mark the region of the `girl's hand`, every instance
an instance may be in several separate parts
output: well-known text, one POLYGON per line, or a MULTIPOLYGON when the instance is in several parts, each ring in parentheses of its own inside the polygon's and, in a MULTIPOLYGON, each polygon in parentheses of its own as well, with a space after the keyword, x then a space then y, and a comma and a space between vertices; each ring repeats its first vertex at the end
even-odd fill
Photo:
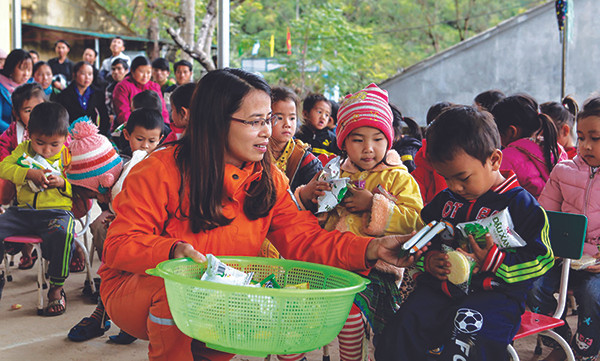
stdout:
POLYGON ((407 255, 403 257, 399 257, 401 250, 401 246, 413 236, 416 232, 413 232, 408 235, 391 235, 372 239, 370 243, 368 244, 365 255, 367 262, 374 262, 378 260, 381 260, 397 267, 407 267, 413 264, 415 260, 419 258, 427 250, 427 246, 413 254, 407 255))
POLYGON ((35 169, 28 169, 26 176, 26 179, 31 180, 34 184, 40 188, 48 188, 49 181, 45 174, 51 171, 47 170, 35 169))
MULTIPOLYGON (((600 273, 600 264, 595 264, 597 265, 588 266, 590 267, 585 268, 585 271, 592 273, 600 273)), ((600 252, 593 257, 600 260, 600 252)))
POLYGON ((349 211, 353 213, 357 213, 371 210, 373 202, 373 194, 369 191, 365 189, 361 189, 354 186, 349 186, 348 192, 342 201, 342 205, 349 211))
POLYGON ((468 240, 471 247, 472 253, 468 253, 461 248, 457 249, 457 250, 465 255, 470 257, 474 259, 477 263, 477 265, 473 271, 473 273, 477 273, 485 261, 489 251, 493 247, 494 243, 492 237, 488 232, 485 236, 486 243, 484 247, 480 247, 478 243, 477 243, 472 235, 468 235, 468 240))
POLYGON ((185 242, 181 242, 175 246, 173 253, 174 258, 181 258, 188 257, 198 263, 206 262, 206 256, 201 253, 193 248, 191 244, 185 242))
POLYGON ((47 177, 48 181, 48 188, 54 188, 63 189, 65 185, 65 181, 62 177, 54 175, 50 175, 47 177))

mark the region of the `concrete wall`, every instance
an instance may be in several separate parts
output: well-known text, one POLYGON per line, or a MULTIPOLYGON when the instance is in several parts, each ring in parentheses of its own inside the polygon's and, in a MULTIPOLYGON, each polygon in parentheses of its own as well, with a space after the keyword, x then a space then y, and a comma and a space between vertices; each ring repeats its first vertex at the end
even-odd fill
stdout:
MULTIPOLYGON (((400 107, 404 115, 415 117, 419 123, 424 124, 427 110, 435 102, 446 101, 471 105, 476 94, 489 89, 499 89, 508 94, 524 92, 534 96, 538 102, 559 101, 561 93, 561 58, 562 46, 560 42, 553 0, 525 13, 506 21, 491 29, 412 66, 399 75, 379 84, 390 93, 390 101, 400 107)), ((600 89, 598 81, 600 65, 600 24, 598 4, 595 0, 574 0, 574 17, 573 38, 569 44, 567 82, 567 94, 572 94, 580 104, 593 92, 600 89)))

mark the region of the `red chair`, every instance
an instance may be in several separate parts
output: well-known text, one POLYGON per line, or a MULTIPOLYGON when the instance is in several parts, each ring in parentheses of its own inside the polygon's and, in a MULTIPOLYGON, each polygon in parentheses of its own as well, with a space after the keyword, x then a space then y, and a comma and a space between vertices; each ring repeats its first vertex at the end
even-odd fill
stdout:
MULTIPOLYGON (((566 354, 569 361, 575 361, 574 355, 568 341, 552 330, 557 327, 564 325, 564 321, 560 317, 562 316, 566 303, 568 280, 571 262, 571 259, 578 259, 582 257, 583 251, 583 245, 585 238, 587 226, 587 217, 580 215, 558 212, 546 211, 550 227, 550 241, 555 257, 561 257, 563 262, 562 268, 557 307, 553 316, 547 316, 527 311, 522 315, 520 328, 514 339, 515 340, 532 335, 542 335, 550 337, 554 340, 562 347, 566 354)), ((513 346, 509 344, 508 351, 512 360, 516 361, 520 360, 513 346)))
MULTIPOLYGON (((83 208, 75 206, 73 208, 74 215, 81 226, 81 230, 74 235, 74 242, 78 244, 83 250, 85 255, 86 275, 86 279, 84 287, 89 287, 92 293, 97 291, 92 276, 90 258, 90 254, 88 250, 87 239, 88 241, 87 231, 91 222, 91 200, 83 208), (85 244, 81 239, 83 236, 85 244)), ((38 314, 43 314, 44 306, 44 297, 42 289, 48 288, 45 275, 46 263, 42 258, 42 252, 41 247, 42 239, 35 235, 22 235, 18 236, 7 237, 4 241, 9 242, 25 244, 32 244, 40 259, 37 266, 38 280, 37 278, 38 292, 38 314)), ((10 272, 10 268, 7 253, 4 254, 4 259, 6 278, 6 282, 12 282, 12 276, 10 272)))

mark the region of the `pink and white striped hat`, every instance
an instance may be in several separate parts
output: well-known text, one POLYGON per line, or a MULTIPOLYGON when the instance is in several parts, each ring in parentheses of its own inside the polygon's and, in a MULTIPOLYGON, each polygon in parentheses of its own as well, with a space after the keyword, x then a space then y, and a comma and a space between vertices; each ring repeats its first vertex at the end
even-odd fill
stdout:
POLYGON ((65 164, 65 172, 67 179, 71 184, 83 187, 104 194, 112 187, 119 177, 123 167, 123 163, 121 158, 116 151, 112 144, 105 136, 98 134, 98 127, 91 122, 87 117, 82 117, 73 122, 69 129, 73 139, 69 145, 70 155, 70 161, 63 159, 63 164, 65 164))
POLYGON ((365 88, 353 94, 349 94, 343 99, 338 112, 338 121, 336 131, 336 139, 339 150, 342 148, 345 138, 356 128, 367 126, 379 129, 386 137, 388 141, 388 150, 390 150, 393 144, 394 135, 393 124, 393 115, 390 107, 388 103, 388 94, 386 90, 380 89, 377 85, 372 83, 365 88))

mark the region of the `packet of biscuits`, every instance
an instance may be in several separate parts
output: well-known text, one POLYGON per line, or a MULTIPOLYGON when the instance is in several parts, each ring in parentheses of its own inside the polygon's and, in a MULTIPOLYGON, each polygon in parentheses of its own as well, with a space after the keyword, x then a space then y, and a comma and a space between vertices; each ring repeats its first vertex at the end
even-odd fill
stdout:
POLYGON ((522 247, 527 244, 514 229, 514 224, 507 207, 503 210, 488 217, 469 222, 459 223, 455 227, 460 238, 460 245, 468 244, 468 236, 472 235, 477 243, 484 246, 486 242, 485 236, 488 232, 492 237, 494 243, 501 249, 522 247))

